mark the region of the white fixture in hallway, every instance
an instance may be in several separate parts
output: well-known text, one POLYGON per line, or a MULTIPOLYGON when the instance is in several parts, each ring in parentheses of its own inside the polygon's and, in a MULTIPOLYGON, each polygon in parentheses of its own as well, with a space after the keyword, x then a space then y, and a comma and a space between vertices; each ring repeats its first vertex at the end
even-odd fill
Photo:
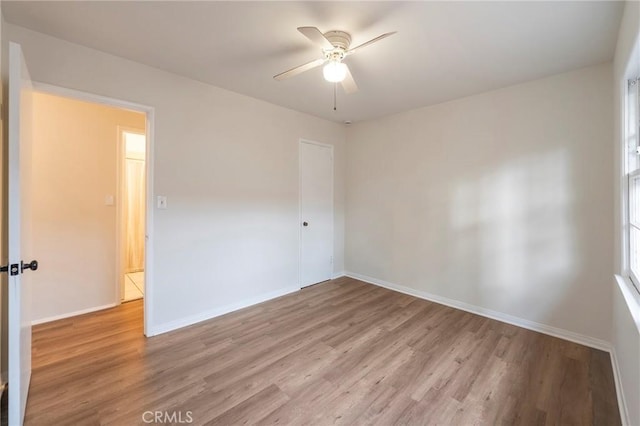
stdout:
POLYGON ((125 277, 123 301, 128 301, 140 299, 144 296, 144 271, 139 272, 134 272, 126 274, 125 273, 125 277))

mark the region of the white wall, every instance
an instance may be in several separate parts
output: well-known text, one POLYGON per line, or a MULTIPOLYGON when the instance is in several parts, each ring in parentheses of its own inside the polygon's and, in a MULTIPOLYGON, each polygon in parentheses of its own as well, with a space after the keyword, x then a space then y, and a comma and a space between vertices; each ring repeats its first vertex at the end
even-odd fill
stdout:
POLYGON ((612 188, 613 156, 610 147, 612 121, 611 64, 605 64, 356 125, 349 128, 347 149, 346 270, 352 273, 497 313, 586 336, 606 346, 610 338, 612 241, 612 188))
MULTIPOLYGON (((624 114, 627 79, 640 76, 640 2, 626 2, 615 53, 613 82, 614 94, 614 142, 615 162, 614 183, 615 209, 614 234, 615 238, 614 251, 615 255, 614 272, 620 276, 625 275, 624 242, 622 238, 624 225, 623 215, 622 184, 624 173, 623 153, 622 148, 624 141, 624 114)), ((629 425, 640 425, 640 296, 627 280, 620 278, 616 279, 612 279, 613 304, 612 321, 612 342, 619 370, 620 390, 624 396, 629 425)))
POLYGON ((145 114, 35 92, 33 98, 32 181, 33 247, 37 248, 40 265, 37 276, 33 275, 32 316, 33 321, 41 321, 81 311, 116 303, 116 286, 120 284, 116 272, 116 222, 117 210, 115 205, 105 205, 105 196, 117 194, 118 125, 145 131, 145 114))
POLYGON ((154 306, 149 332, 154 333, 208 317, 229 308, 291 290, 298 286, 298 139, 303 138, 335 145, 335 272, 343 271, 345 132, 343 126, 283 108, 25 29, 7 24, 11 40, 21 43, 33 80, 148 105, 155 108, 154 194, 168 196, 168 210, 154 210, 155 262, 152 302, 154 306))

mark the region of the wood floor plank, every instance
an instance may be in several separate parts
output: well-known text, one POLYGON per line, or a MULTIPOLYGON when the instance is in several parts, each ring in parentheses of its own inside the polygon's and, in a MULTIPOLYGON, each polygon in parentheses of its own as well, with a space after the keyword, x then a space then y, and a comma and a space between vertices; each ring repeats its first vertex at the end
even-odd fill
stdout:
POLYGON ((318 408, 324 405, 328 395, 334 395, 338 386, 321 378, 315 378, 297 393, 289 394, 290 400, 266 416, 259 420, 256 424, 263 425, 292 425, 307 424, 311 423, 310 419, 321 410, 318 408))
POLYGON ((606 424, 609 419, 615 419, 619 418, 619 410, 617 400, 612 399, 609 395, 615 395, 616 391, 612 368, 609 356, 606 352, 598 351, 589 351, 589 377, 590 383, 589 388, 592 393, 592 415, 594 424, 606 424))
POLYGON ((240 404, 226 411, 221 415, 204 424, 219 425, 250 425, 254 424, 288 401, 288 397, 275 385, 271 385, 260 392, 247 399, 240 404))
POLYGON ((343 277, 179 330, 147 339, 142 334, 142 302, 136 300, 111 309, 33 327, 33 371, 25 425, 142 425, 144 412, 186 416, 188 411, 193 424, 233 425, 237 424, 292 425, 312 424, 503 425, 620 425, 620 420, 610 360, 607 353, 343 277))

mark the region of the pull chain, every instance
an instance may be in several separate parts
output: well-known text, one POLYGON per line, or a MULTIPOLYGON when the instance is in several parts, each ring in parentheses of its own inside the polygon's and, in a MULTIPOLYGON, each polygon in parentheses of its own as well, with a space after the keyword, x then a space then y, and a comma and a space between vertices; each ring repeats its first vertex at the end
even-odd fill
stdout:
POLYGON ((336 102, 337 94, 337 83, 334 83, 334 105, 333 110, 336 111, 337 109, 337 100, 336 102))

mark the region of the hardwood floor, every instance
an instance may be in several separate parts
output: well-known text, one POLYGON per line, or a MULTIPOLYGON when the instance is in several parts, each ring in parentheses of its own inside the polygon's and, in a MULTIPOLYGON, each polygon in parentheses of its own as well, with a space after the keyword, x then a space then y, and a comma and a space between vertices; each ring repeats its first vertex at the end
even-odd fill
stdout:
POLYGON ((238 311, 188 328, 147 339, 142 336, 142 302, 134 301, 113 309, 36 326, 33 332, 33 373, 26 418, 26 425, 126 425, 143 424, 157 414, 166 423, 192 420, 192 424, 320 424, 438 424, 445 425, 506 424, 619 425, 620 421, 610 361, 607 353, 346 278, 342 278, 308 288, 294 294, 238 311))

